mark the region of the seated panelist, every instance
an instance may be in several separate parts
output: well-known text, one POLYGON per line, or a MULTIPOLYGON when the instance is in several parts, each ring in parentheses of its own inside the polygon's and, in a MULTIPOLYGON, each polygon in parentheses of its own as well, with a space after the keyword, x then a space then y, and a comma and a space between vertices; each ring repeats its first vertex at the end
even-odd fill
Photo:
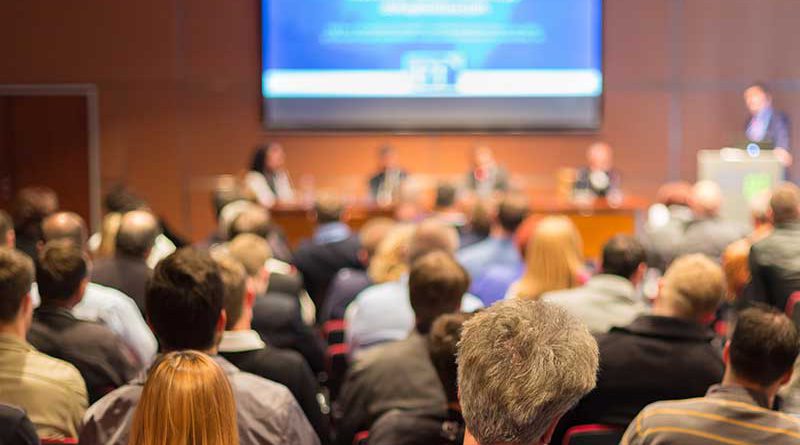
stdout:
POLYGON ((502 166, 498 165, 495 158, 492 150, 488 146, 480 145, 474 148, 473 154, 472 167, 467 176, 467 188, 482 197, 488 197, 497 191, 507 191, 509 184, 508 173, 502 166))
POLYGON ((619 191, 620 181, 620 175, 613 167, 613 154, 611 146, 604 142, 594 142, 586 151, 587 166, 578 170, 573 188, 573 191, 576 195, 586 193, 594 197, 605 198, 612 194, 619 191))
POLYGON ((407 172, 399 166, 397 153, 393 147, 387 144, 379 148, 379 169, 369 180, 370 195, 371 199, 379 204, 390 204, 394 202, 400 190, 402 183, 407 176, 407 172))
POLYGON ((259 203, 270 208, 276 204, 293 202, 295 196, 291 180, 285 166, 285 153, 283 147, 277 143, 271 143, 267 145, 258 147, 253 156, 250 170, 245 177, 245 182, 255 195, 259 203))

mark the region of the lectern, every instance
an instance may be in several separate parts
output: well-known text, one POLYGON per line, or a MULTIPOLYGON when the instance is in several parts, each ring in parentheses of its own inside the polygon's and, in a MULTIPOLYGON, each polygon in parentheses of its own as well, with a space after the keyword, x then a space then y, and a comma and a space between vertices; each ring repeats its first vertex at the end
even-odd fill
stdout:
POLYGON ((698 154, 698 180, 711 180, 719 184, 723 192, 724 200, 721 216, 726 219, 747 224, 751 223, 749 205, 752 199, 759 194, 771 189, 784 179, 784 167, 770 150, 762 150, 755 145, 746 150, 735 148, 725 148, 718 150, 701 150, 698 154))

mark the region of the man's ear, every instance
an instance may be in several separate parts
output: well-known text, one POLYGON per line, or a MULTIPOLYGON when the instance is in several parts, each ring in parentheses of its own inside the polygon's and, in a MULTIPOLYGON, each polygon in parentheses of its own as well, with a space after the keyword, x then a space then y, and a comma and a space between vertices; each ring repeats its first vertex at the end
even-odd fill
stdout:
POLYGON ((362 248, 360 250, 359 248, 357 255, 358 259, 361 264, 366 265, 369 263, 369 255, 366 250, 366 249, 362 248))
POLYGON ((89 277, 85 277, 81 282, 73 298, 76 305, 81 302, 84 296, 90 281, 89 277))
POLYGON ((780 381, 780 386, 786 385, 787 384, 791 381, 794 369, 792 366, 781 378, 780 381))
POLYGON ((6 232, 5 241, 5 245, 11 249, 15 248, 16 242, 16 238, 14 230, 10 230, 6 232))
POLYGON ((731 343, 729 339, 725 344, 723 350, 723 363, 727 366, 729 365, 730 357, 730 347, 731 343))
POLYGON ((19 314, 25 321, 27 326, 29 325, 32 319, 33 309, 34 311, 33 304, 33 300, 31 294, 27 293, 23 298, 22 303, 19 310, 19 314))
POLYGON ((248 277, 245 294, 244 303, 246 309, 250 309, 254 306, 256 295, 255 285, 252 279, 248 277))
POLYGON ((227 315, 225 309, 222 309, 221 311, 215 327, 215 331, 219 333, 223 333, 226 329, 227 319, 227 315))
POLYGON ((263 292, 266 293, 269 287, 270 279, 270 273, 269 269, 265 266, 266 267, 263 267, 259 274, 261 280, 264 284, 264 287, 263 292))

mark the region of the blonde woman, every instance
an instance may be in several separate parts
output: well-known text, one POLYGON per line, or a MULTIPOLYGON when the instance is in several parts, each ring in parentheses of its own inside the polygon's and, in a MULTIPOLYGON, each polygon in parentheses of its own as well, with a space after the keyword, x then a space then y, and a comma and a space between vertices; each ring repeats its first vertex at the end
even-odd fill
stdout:
POLYGON ((398 280, 404 275, 408 273, 407 257, 409 245, 414 232, 414 226, 409 224, 401 224, 392 229, 389 233, 380 243, 368 267, 368 274, 373 284, 378 284, 398 280))
POLYGON ((506 298, 538 299, 543 293, 551 291, 571 288, 579 285, 586 280, 586 273, 582 257, 582 240, 576 227, 567 216, 549 216, 541 220, 537 226, 535 232, 527 245, 525 259, 525 270, 522 277, 509 288, 506 298))
POLYGON ((235 403, 230 385, 222 369, 208 355, 195 351, 181 351, 165 354, 150 372, 133 419, 129 445, 239 445, 235 403))

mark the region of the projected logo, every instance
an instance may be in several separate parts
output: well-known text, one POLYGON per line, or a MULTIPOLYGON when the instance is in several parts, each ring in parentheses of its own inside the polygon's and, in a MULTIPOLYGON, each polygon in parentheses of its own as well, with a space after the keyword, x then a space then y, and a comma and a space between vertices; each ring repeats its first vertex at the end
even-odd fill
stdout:
POLYGON ((457 94, 456 85, 461 72, 465 68, 466 58, 459 52, 427 51, 412 51, 404 53, 402 64, 403 68, 407 70, 410 76, 413 92, 420 94, 437 94, 448 93, 457 94))

